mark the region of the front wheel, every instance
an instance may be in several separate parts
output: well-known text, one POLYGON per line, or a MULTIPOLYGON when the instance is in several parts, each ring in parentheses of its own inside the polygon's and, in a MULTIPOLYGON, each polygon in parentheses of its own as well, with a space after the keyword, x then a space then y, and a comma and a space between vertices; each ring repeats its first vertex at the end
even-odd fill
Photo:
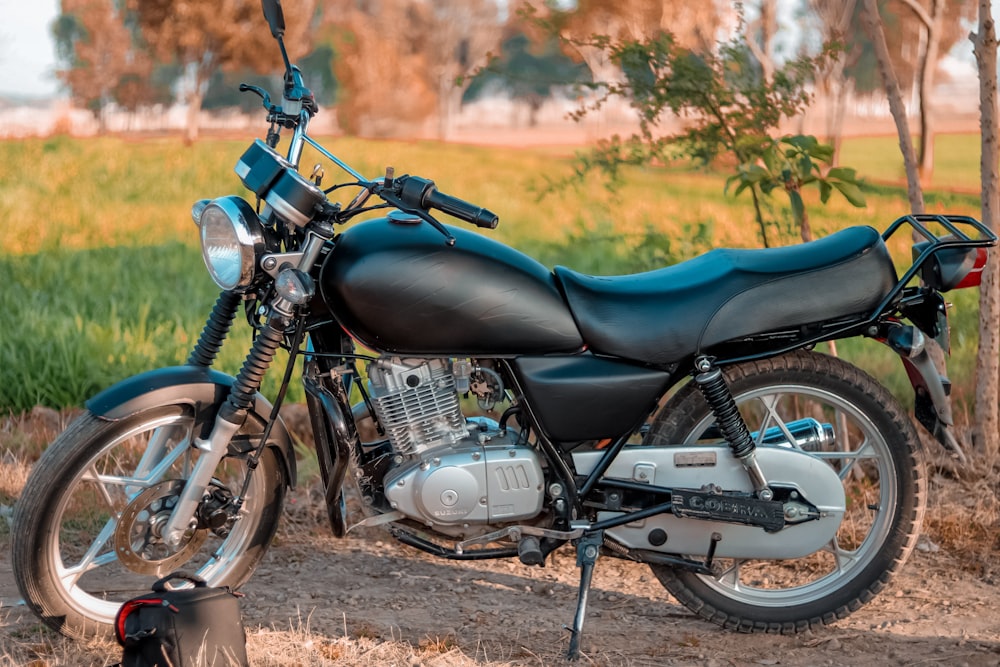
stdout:
MULTIPOLYGON (((848 506, 835 538, 824 548, 804 558, 780 561, 716 559, 713 577, 653 564, 653 573, 677 600, 705 619, 727 628, 748 632, 797 632, 845 617, 871 599, 901 567, 918 538, 926 500, 926 480, 918 438, 907 415, 889 392, 866 373, 838 359, 816 353, 798 352, 767 360, 745 363, 724 369, 726 380, 745 421, 758 442, 789 431, 790 422, 812 418, 832 427, 833 437, 797 446, 826 461, 843 481, 848 506)), ((660 410, 644 442, 654 445, 720 443, 715 420, 700 392, 689 382, 660 410)), ((794 539, 794 526, 789 531, 789 539, 794 539)))
POLYGON ((180 568, 203 577, 211 586, 240 586, 250 575, 264 554, 278 526, 286 483, 284 469, 271 447, 266 448, 246 493, 241 511, 235 517, 226 506, 242 489, 247 469, 245 452, 259 440, 251 435, 262 431, 252 417, 236 437, 230 454, 221 461, 209 490, 213 499, 204 501, 211 526, 189 531, 180 545, 167 545, 160 533, 193 466, 198 450, 190 445, 202 433, 210 417, 184 404, 171 404, 145 410, 120 421, 107 421, 87 412, 73 422, 43 454, 26 483, 13 517, 12 562, 17 585, 27 603, 46 624, 66 635, 79 638, 108 635, 117 610, 124 601, 149 591, 153 580, 180 568))

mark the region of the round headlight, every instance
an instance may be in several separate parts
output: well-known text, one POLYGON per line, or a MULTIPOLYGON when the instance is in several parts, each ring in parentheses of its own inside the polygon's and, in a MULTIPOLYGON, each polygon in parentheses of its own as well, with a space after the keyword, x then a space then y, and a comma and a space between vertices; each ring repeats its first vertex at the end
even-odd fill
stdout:
POLYGON ((234 290, 249 286, 253 280, 258 253, 263 251, 264 246, 263 227, 252 206, 239 197, 230 196, 216 199, 202 209, 199 221, 203 259, 213 280, 224 290, 234 290))

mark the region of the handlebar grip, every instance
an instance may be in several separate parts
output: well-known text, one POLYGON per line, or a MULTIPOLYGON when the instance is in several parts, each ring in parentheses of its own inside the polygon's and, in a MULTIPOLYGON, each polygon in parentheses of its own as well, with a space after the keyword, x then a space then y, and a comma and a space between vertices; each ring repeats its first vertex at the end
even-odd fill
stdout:
POLYGON ((480 228, 495 229, 499 223, 499 219, 496 214, 484 208, 475 205, 458 198, 445 194, 433 187, 426 192, 424 199, 426 206, 438 209, 445 213, 475 225, 480 228))
POLYGON ((499 218, 495 213, 455 197, 440 192, 432 181, 419 177, 409 176, 400 178, 401 184, 400 196, 403 201, 412 206, 418 206, 426 210, 433 208, 482 228, 495 229, 499 223, 499 218))

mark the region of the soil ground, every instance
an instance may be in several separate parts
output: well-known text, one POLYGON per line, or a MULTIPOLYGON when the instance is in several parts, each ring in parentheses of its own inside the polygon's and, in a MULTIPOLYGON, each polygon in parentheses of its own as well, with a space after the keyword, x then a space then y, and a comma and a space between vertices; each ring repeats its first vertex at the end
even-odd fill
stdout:
MULTIPOLYGON (((251 644, 267 644, 267 657, 254 664, 352 664, 445 665, 561 665, 576 600, 577 571, 572 550, 557 551, 544 569, 507 561, 457 563, 434 558, 395 543, 376 529, 341 541, 324 535, 321 527, 297 528, 307 497, 293 493, 287 513, 293 527, 283 530, 260 568, 243 590, 242 606, 251 644), (363 657, 387 645, 392 650, 382 658, 363 657), (344 654, 344 641, 352 645, 352 654, 344 654), (298 658, 280 658, 291 650, 298 658)), ((583 665, 694 665, 706 667, 851 665, 858 666, 917 665, 1000 666, 1000 582, 988 576, 983 580, 958 567, 955 557, 924 538, 901 574, 885 592, 849 618, 821 630, 790 636, 736 634, 698 619, 669 596, 645 566, 604 557, 598 561, 583 638, 583 665)), ((79 648, 45 630, 21 603, 5 548, 0 558, 0 664, 27 664, 32 666, 113 664, 119 658, 114 646, 79 648)))

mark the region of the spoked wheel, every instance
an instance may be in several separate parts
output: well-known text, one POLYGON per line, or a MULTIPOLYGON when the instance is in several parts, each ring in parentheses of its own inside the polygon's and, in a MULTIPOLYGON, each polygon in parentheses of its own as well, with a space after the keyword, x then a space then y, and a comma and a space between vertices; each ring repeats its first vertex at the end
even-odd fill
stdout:
MULTIPOLYGON (((816 353, 799 352, 768 360, 742 364, 725 370, 726 379, 741 413, 759 446, 790 442, 829 463, 843 481, 847 503, 845 515, 834 539, 823 549, 803 558, 779 561, 715 559, 713 577, 653 564, 653 573, 680 602, 704 618, 728 628, 749 632, 796 632, 845 617, 871 599, 901 567, 918 538, 926 497, 926 481, 918 440, 910 420, 894 398, 870 376, 841 360, 816 353), (819 436, 805 439, 793 437, 803 423, 817 423, 819 436)), ((712 414, 698 389, 689 383, 662 408, 644 442, 654 445, 712 443, 721 442, 712 414)))
MULTIPOLYGON (((165 405, 113 423, 85 412, 45 451, 29 478, 14 513, 12 555, 15 578, 26 601, 49 626, 74 638, 108 634, 116 612, 123 601, 149 591, 152 581, 179 568, 196 573, 212 585, 237 587, 248 578, 264 554, 278 526, 287 475, 273 451, 267 447, 253 476, 240 513, 232 512, 233 497, 241 492, 247 469, 244 452, 256 438, 233 439, 237 447, 220 464, 199 511, 205 527, 189 530, 179 545, 169 545, 163 538, 163 530, 199 452, 190 445, 205 427, 189 405, 165 405)), ((257 424, 243 427, 260 433, 257 424)))

